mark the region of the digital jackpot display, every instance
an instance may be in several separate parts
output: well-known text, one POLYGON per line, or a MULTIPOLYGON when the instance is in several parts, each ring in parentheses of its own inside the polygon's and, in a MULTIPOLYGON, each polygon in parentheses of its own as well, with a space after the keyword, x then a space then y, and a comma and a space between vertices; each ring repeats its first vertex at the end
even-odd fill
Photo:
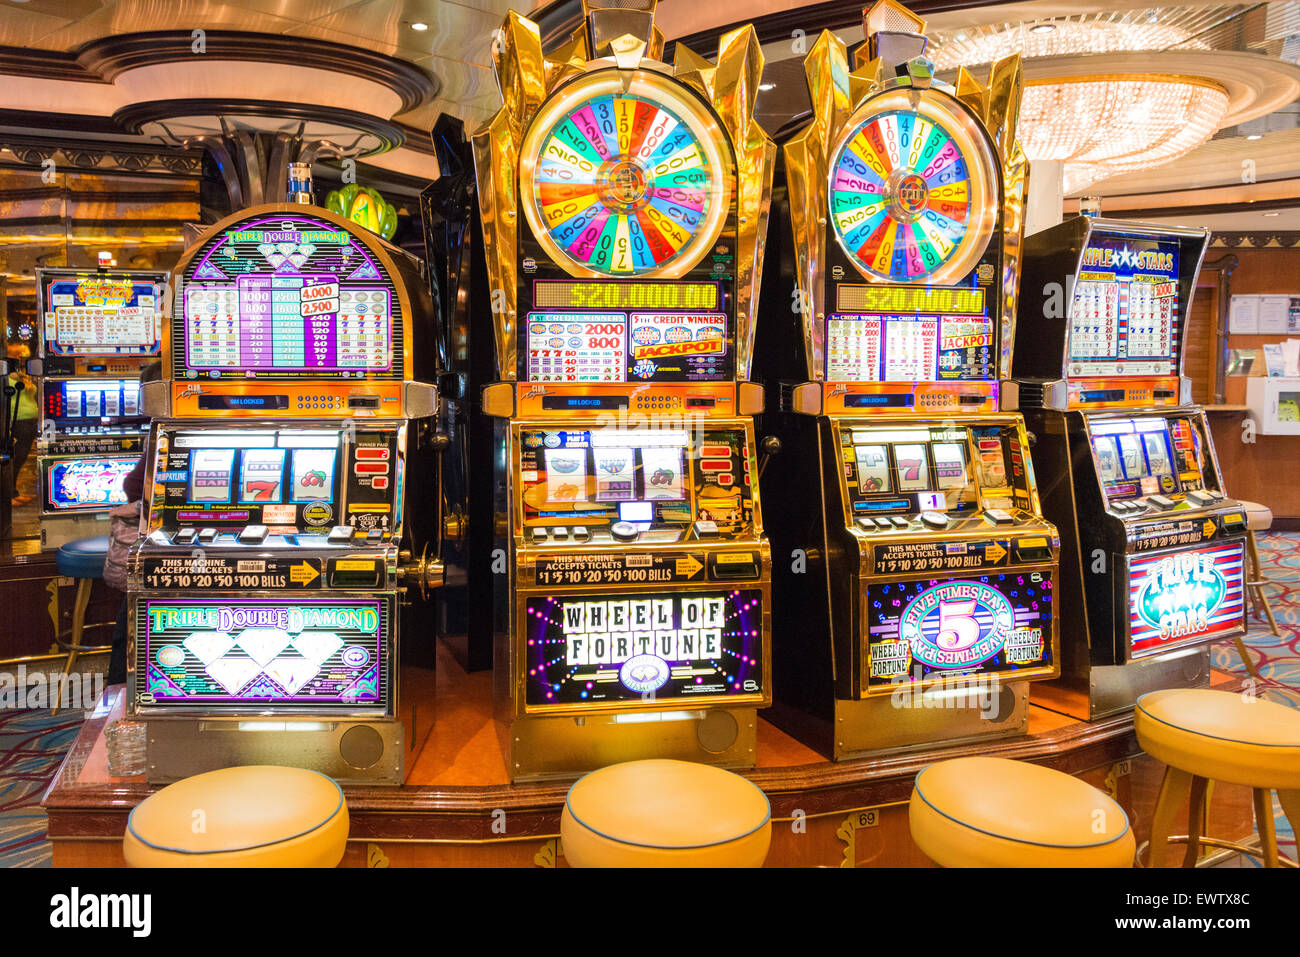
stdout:
POLYGON ((142 705, 256 706, 282 704, 338 710, 368 710, 386 707, 389 691, 389 666, 385 638, 392 609, 390 599, 362 600, 201 600, 149 598, 136 601, 136 664, 142 705))
POLYGON ((925 579, 901 582, 872 582, 867 588, 869 690, 957 675, 1013 674, 1016 670, 1051 666, 1051 621, 1054 611, 1052 576, 1046 572, 1014 572, 967 579, 925 579))
POLYGON ((1179 304, 1179 242, 1149 237, 1095 233, 1085 249, 1071 299, 1068 343, 1068 373, 1073 376, 1164 376, 1178 373, 1180 325, 1179 304))
POLYGON ((55 274, 43 283, 44 347, 47 356, 156 356, 160 354, 162 313, 161 290, 157 282, 118 274, 90 272, 82 275, 55 274))
POLYGON ((1199 643, 1244 628, 1244 544, 1238 540, 1176 552, 1133 557, 1129 563, 1130 629, 1130 653, 1134 658, 1159 653, 1177 645, 1199 643))
POLYGON ((124 456, 109 456, 90 458, 62 458, 50 460, 46 468, 45 494, 47 510, 66 512, 82 510, 100 510, 128 503, 122 483, 125 477, 134 469, 140 458, 139 454, 124 456))
POLYGON ((402 354, 400 304, 386 267, 346 231, 325 220, 294 212, 242 223, 211 238, 187 266, 173 320, 173 340, 186 348, 175 350, 174 378, 351 378, 400 379, 402 354))
POLYGON ((754 588, 721 592, 636 593, 635 597, 610 595, 529 597, 526 602, 527 706, 538 706, 600 702, 637 701, 652 695, 657 700, 762 694, 761 592, 754 588))

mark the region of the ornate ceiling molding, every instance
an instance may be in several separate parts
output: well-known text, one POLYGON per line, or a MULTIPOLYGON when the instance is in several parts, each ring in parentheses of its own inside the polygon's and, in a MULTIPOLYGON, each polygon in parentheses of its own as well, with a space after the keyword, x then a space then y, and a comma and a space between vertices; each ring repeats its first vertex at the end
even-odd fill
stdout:
POLYGON ((1210 246, 1218 248, 1295 248, 1300 242, 1300 231, 1260 231, 1256 232, 1217 232, 1213 234, 1210 246))
POLYGON ((0 46, 0 73, 72 82, 111 84, 121 73, 145 67, 197 60, 285 63, 352 76, 387 87, 400 97, 402 113, 435 99, 441 84, 435 76, 409 62, 380 54, 371 50, 306 37, 213 30, 203 31, 202 52, 195 52, 196 37, 193 31, 175 30, 124 34, 98 39, 71 53, 0 46))
POLYGON ((202 172, 202 150, 185 150, 159 146, 112 143, 97 144, 89 141, 56 144, 48 139, 7 134, 0 131, 0 165, 9 165, 40 168, 53 159, 55 168, 72 169, 84 172, 154 173, 197 178, 202 172))

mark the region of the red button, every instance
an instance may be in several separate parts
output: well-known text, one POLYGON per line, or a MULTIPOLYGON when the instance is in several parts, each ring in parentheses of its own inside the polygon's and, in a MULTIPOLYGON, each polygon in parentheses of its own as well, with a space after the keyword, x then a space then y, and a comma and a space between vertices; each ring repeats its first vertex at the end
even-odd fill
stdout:
POLYGON ((700 467, 703 472, 718 472, 729 471, 731 468, 731 460, 729 459, 715 459, 711 460, 707 459, 701 461, 700 467))
POLYGON ((354 466, 354 473, 359 475, 364 474, 387 474, 389 470, 389 463, 356 463, 354 466))
POLYGON ((388 487, 389 479, 385 476, 377 476, 372 478, 371 485, 373 489, 385 489, 388 487))

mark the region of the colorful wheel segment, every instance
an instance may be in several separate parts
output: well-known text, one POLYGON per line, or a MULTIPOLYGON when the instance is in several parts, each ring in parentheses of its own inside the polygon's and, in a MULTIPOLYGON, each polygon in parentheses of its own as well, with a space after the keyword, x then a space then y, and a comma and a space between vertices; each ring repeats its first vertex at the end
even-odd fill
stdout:
POLYGON ((963 137, 937 117, 900 108, 876 113, 858 125, 843 143, 833 163, 828 203, 834 229, 844 250, 866 274, 887 280, 909 282, 927 279, 970 249, 982 217, 975 205, 983 191, 975 180, 982 172, 963 137))
POLYGON ((674 111, 643 96, 627 93, 597 95, 568 111, 543 134, 532 179, 532 198, 543 229, 560 254, 585 271, 603 276, 630 277, 656 273, 699 250, 700 242, 720 219, 717 206, 724 201, 724 192, 718 188, 719 171, 715 170, 699 134, 674 111))

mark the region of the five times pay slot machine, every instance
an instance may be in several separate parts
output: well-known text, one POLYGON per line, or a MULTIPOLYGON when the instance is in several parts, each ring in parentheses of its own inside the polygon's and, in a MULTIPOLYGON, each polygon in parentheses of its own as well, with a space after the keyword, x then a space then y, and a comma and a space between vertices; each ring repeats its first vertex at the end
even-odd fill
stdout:
POLYGON ((37 269, 36 281, 40 322, 39 357, 28 364, 31 375, 40 376, 41 429, 37 461, 41 502, 41 532, 43 548, 54 548, 74 539, 106 533, 108 510, 126 502, 121 481, 138 463, 149 424, 138 399, 141 368, 161 355, 164 273, 84 269, 37 269))
POLYGON ((498 382, 483 389, 484 409, 498 418, 503 451, 497 475, 509 528, 508 607, 498 628, 499 703, 509 728, 509 768, 514 779, 568 774, 631 758, 674 757, 739 767, 755 763, 756 709, 769 702, 769 552, 758 508, 753 414, 761 409, 761 389, 747 380, 775 145, 752 117, 762 61, 752 27, 725 35, 716 66, 679 45, 675 67, 659 62, 664 38, 653 25, 653 1, 607 9, 584 4, 585 22, 566 45, 544 56, 537 25, 513 13, 505 21, 496 68, 505 106, 473 139, 496 334, 498 382))
POLYGON ((780 411, 763 424, 781 438, 781 457, 763 473, 766 497, 783 505, 769 516, 774 555, 774 649, 778 671, 773 719, 836 759, 927 742, 1026 733, 1028 680, 1057 674, 1056 530, 1041 517, 1022 419, 999 411, 999 374, 1006 367, 1026 164, 1013 135, 1020 81, 1018 57, 994 63, 987 87, 962 70, 955 89, 933 79, 921 20, 890 1, 865 11, 866 40, 850 72, 844 42, 824 31, 805 61, 814 118, 783 147, 786 197, 775 206, 781 242, 794 242, 792 262, 800 296, 794 321, 773 321, 791 308, 772 293, 762 324, 764 361, 783 373, 780 411))
POLYGON ((1088 718, 1132 708, 1137 696, 1152 689, 1206 685, 1209 677, 1209 642, 1244 632, 1243 574, 1245 514, 1225 493, 1204 411, 1191 404, 1191 382, 1181 375, 1185 325, 1209 230, 1077 217, 1030 236, 1025 242, 1024 297, 1012 372, 1027 422, 1038 439, 1032 455, 1043 482, 1044 511, 1062 530, 1062 601, 1075 610, 1062 638, 1062 681, 1087 692, 1088 718), (1029 297, 1029 289, 1043 292, 1041 301, 1029 297))
POLYGON ((146 409, 154 414, 144 537, 131 553, 129 714, 147 723, 149 778, 160 782, 237 764, 284 764, 315 768, 339 780, 401 784, 403 769, 403 726, 397 715, 398 623, 402 604, 440 579, 430 496, 406 495, 407 488, 437 488, 436 478, 423 475, 437 457, 413 445, 438 408, 428 344, 429 295, 414 259, 340 216, 311 205, 253 206, 216 224, 177 264, 171 318, 164 343, 165 381, 145 385, 146 409))

